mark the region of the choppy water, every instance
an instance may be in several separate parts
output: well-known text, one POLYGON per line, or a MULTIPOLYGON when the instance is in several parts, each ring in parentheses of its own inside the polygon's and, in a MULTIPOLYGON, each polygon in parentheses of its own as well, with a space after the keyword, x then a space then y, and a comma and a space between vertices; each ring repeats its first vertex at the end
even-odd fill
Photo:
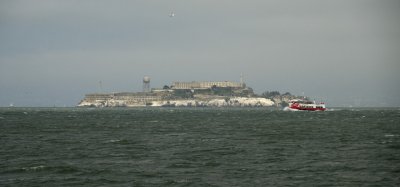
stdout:
POLYGON ((339 110, 324 112, 289 112, 267 109, 217 109, 175 108, 103 109, 67 108, 0 108, 0 186, 400 186, 400 109, 377 109, 339 110))

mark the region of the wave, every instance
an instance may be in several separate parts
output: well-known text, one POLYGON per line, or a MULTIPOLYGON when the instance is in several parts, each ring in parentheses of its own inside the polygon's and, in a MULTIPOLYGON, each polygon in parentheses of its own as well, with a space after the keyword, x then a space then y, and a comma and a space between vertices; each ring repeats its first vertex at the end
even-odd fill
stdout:
POLYGON ((45 168, 45 166, 41 165, 37 166, 27 167, 20 168, 23 170, 26 171, 36 171, 41 170, 45 168))

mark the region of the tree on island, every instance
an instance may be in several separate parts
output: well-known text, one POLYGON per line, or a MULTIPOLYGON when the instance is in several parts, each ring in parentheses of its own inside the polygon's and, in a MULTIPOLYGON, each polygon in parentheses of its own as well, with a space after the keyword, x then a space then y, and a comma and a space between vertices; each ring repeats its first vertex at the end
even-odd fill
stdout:
POLYGON ((286 92, 283 94, 282 94, 278 91, 266 91, 262 93, 261 97, 263 97, 269 99, 270 99, 275 102, 277 106, 285 107, 289 105, 288 103, 290 99, 300 98, 297 96, 295 96, 290 93, 291 92, 286 92))
POLYGON ((289 92, 285 92, 284 94, 280 94, 280 92, 278 91, 266 91, 262 93, 261 97, 272 99, 275 97, 292 97, 295 95, 293 95, 289 92))
POLYGON ((267 91, 262 93, 262 97, 272 99, 273 97, 280 96, 281 95, 279 91, 273 91, 269 92, 271 91, 267 91))

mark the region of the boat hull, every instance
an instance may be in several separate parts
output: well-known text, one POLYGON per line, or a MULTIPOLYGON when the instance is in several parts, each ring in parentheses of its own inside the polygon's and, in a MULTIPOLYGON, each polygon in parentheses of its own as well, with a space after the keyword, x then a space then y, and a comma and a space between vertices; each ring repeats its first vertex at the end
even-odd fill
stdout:
POLYGON ((288 107, 292 110, 296 110, 305 111, 324 111, 327 109, 325 108, 298 108, 288 107))
POLYGON ((293 110, 310 111, 325 111, 326 109, 325 104, 321 103, 322 104, 316 104, 311 102, 297 101, 293 101, 289 106, 290 109, 293 110))

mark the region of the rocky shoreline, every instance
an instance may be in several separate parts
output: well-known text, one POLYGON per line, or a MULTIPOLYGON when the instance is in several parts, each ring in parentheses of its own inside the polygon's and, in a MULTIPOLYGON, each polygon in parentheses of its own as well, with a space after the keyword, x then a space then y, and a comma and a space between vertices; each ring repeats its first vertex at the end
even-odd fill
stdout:
POLYGON ((119 100, 113 99, 105 100, 87 101, 83 101, 77 105, 80 107, 142 107, 146 106, 155 107, 267 107, 274 106, 275 103, 272 100, 264 98, 248 97, 227 97, 225 98, 217 98, 206 100, 188 99, 165 100, 146 102, 148 103, 128 103, 124 100, 119 100))

